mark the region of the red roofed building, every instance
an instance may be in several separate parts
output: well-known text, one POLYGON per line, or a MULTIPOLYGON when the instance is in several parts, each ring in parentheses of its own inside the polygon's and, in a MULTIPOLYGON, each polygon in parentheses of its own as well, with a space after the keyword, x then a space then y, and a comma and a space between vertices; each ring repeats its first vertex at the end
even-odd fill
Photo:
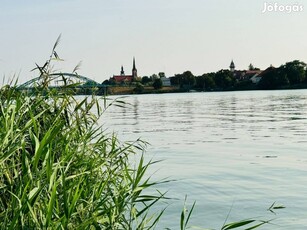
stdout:
POLYGON ((260 75, 265 71, 259 69, 255 69, 255 68, 248 70, 235 70, 235 65, 232 59, 229 69, 230 67, 230 71, 233 72, 233 75, 237 81, 251 80, 253 83, 257 83, 260 81, 261 77, 260 75))
POLYGON ((125 75, 125 73, 122 65, 121 68, 120 75, 113 75, 113 80, 117 83, 129 83, 136 79, 137 77, 137 70, 135 64, 135 58, 133 58, 133 62, 132 75, 125 75))

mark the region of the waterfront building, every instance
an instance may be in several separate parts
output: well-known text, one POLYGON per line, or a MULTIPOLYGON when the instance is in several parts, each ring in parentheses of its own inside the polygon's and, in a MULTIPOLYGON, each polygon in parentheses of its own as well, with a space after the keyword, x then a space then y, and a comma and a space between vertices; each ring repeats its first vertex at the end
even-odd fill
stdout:
POLYGON ((251 80, 253 83, 258 84, 261 79, 261 74, 263 71, 259 69, 245 70, 237 70, 235 69, 235 65, 233 61, 233 59, 230 64, 230 70, 233 74, 233 75, 237 81, 251 80))
POLYGON ((113 75, 113 79, 115 82, 116 83, 129 83, 133 81, 137 78, 137 71, 135 63, 135 58, 133 58, 133 64, 132 73, 131 75, 127 75, 125 74, 123 66, 121 66, 121 68, 120 75, 113 75))
POLYGON ((162 85, 165 86, 171 86, 171 83, 170 78, 164 77, 160 77, 161 81, 162 81, 162 85))

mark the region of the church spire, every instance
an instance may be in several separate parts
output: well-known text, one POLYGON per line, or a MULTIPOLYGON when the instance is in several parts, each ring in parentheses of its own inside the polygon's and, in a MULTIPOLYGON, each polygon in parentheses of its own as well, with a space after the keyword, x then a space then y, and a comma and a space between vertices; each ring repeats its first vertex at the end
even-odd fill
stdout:
POLYGON ((136 78, 137 76, 137 71, 135 63, 135 57, 133 57, 133 65, 132 74, 133 78, 136 78))
POLYGON ((124 71, 123 66, 121 66, 121 70, 120 75, 125 75, 124 71))
POLYGON ((235 65, 232 59, 230 66, 230 71, 233 72, 235 71, 235 65))

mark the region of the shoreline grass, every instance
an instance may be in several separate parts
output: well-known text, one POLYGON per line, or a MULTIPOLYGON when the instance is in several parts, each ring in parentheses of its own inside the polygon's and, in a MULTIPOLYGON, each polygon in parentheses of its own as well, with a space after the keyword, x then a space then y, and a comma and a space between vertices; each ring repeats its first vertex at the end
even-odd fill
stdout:
POLYGON ((165 196, 157 191, 156 195, 144 194, 144 190, 157 184, 144 177, 146 170, 153 162, 145 163, 142 156, 135 169, 129 162, 129 155, 144 151, 145 143, 139 140, 133 143, 120 144, 119 140, 114 136, 106 136, 101 127, 97 127, 96 122, 100 115, 91 114, 92 107, 97 106, 96 110, 103 112, 103 108, 100 108, 97 98, 86 98, 80 102, 76 101, 72 95, 55 95, 51 92, 43 95, 38 94, 33 97, 27 97, 13 87, 1 89, 0 120, 2 144, 0 146, 0 229, 46 228, 57 229, 79 229, 95 227, 102 227, 106 229, 152 229, 161 213, 150 215, 149 208, 165 196))
MULTIPOLYGON (((159 183, 165 183, 169 181, 152 181, 151 177, 147 175, 147 169, 157 162, 151 161, 145 162, 143 156, 147 143, 140 140, 130 143, 123 143, 114 135, 109 135, 96 123, 108 106, 124 106, 124 101, 114 100, 109 103, 105 97, 101 104, 98 97, 90 96, 78 101, 73 95, 73 92, 69 85, 65 85, 65 90, 57 91, 48 88, 51 61, 59 59, 55 51, 59 38, 54 46, 49 60, 41 67, 36 65, 43 80, 34 91, 32 95, 22 92, 14 85, 8 85, 0 88, 0 137, 2 141, 0 145, 0 229, 130 229, 154 229, 164 213, 165 207, 158 211, 152 211, 155 205, 166 198, 164 193, 156 189, 159 183), (129 156, 141 154, 138 161, 133 164, 129 156)), ((250 226, 246 229, 254 229, 271 222, 251 219, 230 223, 224 223, 222 229, 224 230, 250 226)), ((195 205, 195 201, 189 212, 185 204, 181 213, 179 226, 181 230, 187 229, 195 205)), ((274 203, 268 211, 284 208, 274 203)))

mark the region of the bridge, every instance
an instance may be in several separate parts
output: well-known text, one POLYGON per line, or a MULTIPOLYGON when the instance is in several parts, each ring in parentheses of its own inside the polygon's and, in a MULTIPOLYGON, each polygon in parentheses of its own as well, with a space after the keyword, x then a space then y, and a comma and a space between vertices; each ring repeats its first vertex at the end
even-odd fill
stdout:
POLYGON ((69 85, 74 86, 70 88, 72 88, 76 89, 77 93, 84 94, 84 93, 88 94, 94 90, 99 92, 99 94, 104 94, 104 93, 109 85, 101 84, 91 79, 84 76, 72 73, 53 73, 48 75, 48 77, 42 75, 38 77, 32 79, 18 86, 18 89, 26 91, 30 91, 36 88, 40 85, 42 85, 46 80, 47 82, 48 88, 52 88, 59 89, 59 90, 69 85))

